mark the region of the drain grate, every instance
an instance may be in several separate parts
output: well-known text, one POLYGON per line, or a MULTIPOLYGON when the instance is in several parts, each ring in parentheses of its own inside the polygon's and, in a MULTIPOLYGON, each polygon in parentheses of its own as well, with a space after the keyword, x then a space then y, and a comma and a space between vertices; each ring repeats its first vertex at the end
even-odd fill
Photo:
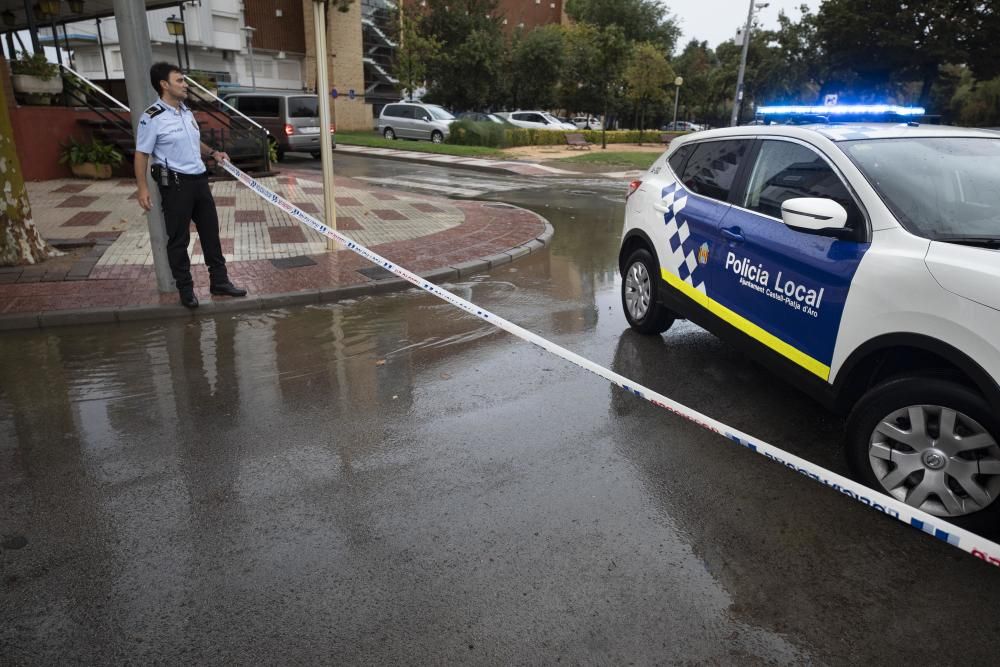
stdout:
POLYGON ((362 269, 358 269, 357 272, 372 280, 378 281, 379 280, 396 277, 393 273, 381 267, 369 267, 362 269))
POLYGON ((296 256, 294 257, 274 259, 270 260, 273 266, 280 269, 290 269, 316 265, 316 262, 307 256, 296 256))

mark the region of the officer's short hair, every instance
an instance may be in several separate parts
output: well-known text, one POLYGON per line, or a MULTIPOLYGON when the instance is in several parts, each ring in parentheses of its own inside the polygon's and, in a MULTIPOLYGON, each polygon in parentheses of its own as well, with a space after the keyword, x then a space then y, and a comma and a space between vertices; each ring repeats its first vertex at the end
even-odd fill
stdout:
POLYGON ((159 62, 152 65, 150 69, 150 79, 152 86, 159 97, 163 92, 160 85, 160 81, 168 81, 172 72, 178 72, 183 74, 183 71, 177 66, 167 62, 159 62))

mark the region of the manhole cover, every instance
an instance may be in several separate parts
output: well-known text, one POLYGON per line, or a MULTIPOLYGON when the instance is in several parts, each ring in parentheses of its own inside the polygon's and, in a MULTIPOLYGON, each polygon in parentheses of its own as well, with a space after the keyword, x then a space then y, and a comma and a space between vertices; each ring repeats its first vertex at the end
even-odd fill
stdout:
POLYGON ((296 256, 294 257, 274 259, 270 260, 273 266, 280 269, 288 269, 316 265, 316 262, 307 256, 296 256))
POLYGON ((358 269, 357 272, 372 280, 376 280, 376 281, 385 279, 395 277, 395 274, 381 267, 370 267, 362 269, 358 269))

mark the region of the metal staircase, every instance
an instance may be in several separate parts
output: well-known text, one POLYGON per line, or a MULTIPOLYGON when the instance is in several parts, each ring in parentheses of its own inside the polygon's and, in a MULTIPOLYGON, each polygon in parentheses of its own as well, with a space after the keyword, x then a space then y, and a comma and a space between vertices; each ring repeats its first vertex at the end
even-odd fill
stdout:
MULTIPOLYGON (((189 81, 191 93, 186 103, 192 110, 209 116, 218 127, 203 127, 200 134, 205 143, 228 153, 233 164, 242 170, 255 175, 268 175, 271 168, 268 151, 269 132, 228 105, 216 96, 193 81, 189 81)), ((64 102, 69 106, 86 108, 98 117, 81 119, 77 122, 88 128, 94 138, 113 145, 131 162, 135 153, 135 139, 132 129, 129 107, 78 73, 63 65, 61 71, 64 82, 64 102)), ((212 163, 205 163, 216 175, 228 177, 227 173, 212 163)))

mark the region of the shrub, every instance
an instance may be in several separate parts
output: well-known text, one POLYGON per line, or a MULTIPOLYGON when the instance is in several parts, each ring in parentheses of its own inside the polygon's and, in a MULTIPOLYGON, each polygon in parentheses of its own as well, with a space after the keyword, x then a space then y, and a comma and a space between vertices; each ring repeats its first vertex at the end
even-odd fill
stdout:
MULTIPOLYGON (((465 120, 459 120, 451 124, 449 136, 447 140, 448 144, 502 148, 528 146, 562 145, 566 143, 566 131, 531 129, 516 127, 488 122, 476 122, 465 120)), ((606 132, 606 140, 608 144, 635 143, 639 140, 639 130, 616 130, 606 132)), ((587 131, 581 130, 577 132, 582 134, 588 142, 596 144, 601 143, 602 131, 587 131)), ((660 132, 646 131, 642 134, 645 142, 657 143, 660 132)))
POLYGON ((88 143, 82 143, 70 136, 68 144, 61 144, 59 164, 73 164, 77 165, 86 163, 103 164, 118 166, 123 161, 123 156, 115 146, 94 139, 88 143))
POLYGON ((58 65, 48 62, 44 54, 35 54, 31 55, 24 51, 10 61, 11 73, 14 75, 22 75, 35 76, 47 81, 56 77, 59 73, 59 69, 58 65))

